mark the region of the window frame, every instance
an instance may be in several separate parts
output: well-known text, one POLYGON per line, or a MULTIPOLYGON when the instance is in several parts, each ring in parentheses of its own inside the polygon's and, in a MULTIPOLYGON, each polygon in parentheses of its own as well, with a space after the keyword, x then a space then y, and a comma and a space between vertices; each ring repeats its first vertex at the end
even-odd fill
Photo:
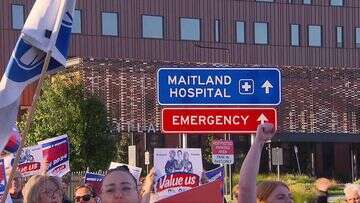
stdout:
POLYGON ((334 0, 329 0, 329 4, 330 6, 339 7, 343 7, 344 5, 344 0, 341 0, 341 5, 333 5, 332 2, 334 0))
POLYGON ((359 49, 360 47, 360 25, 359 27, 355 27, 354 32, 354 44, 356 49, 359 49), (357 38, 357 30, 359 30, 359 38, 357 38), (358 40, 358 44, 357 42, 358 40))
POLYGON ((335 26, 335 40, 336 38, 335 43, 335 47, 338 48, 344 48, 344 26, 335 26), (341 42, 338 42, 338 28, 341 28, 341 42), (339 46, 339 43, 341 43, 341 46, 339 46))
POLYGON ((269 3, 273 3, 276 1, 274 0, 254 0, 257 2, 262 2, 269 3))
POLYGON ((255 21, 253 24, 254 37, 253 42, 256 45, 269 45, 270 43, 269 28, 269 22, 261 21, 255 21), (266 43, 256 43, 256 28, 255 24, 256 24, 259 23, 266 24, 266 43))
MULTIPOLYGON (((83 17, 83 13, 82 15, 83 11, 84 10, 80 9, 75 8, 74 13, 74 15, 76 10, 80 11, 80 32, 73 32, 73 28, 72 26, 72 30, 71 34, 81 34, 83 30, 83 23, 82 21, 83 17)), ((74 21, 74 26, 75 24, 75 14, 73 17, 74 21)))
POLYGON ((165 39, 165 17, 161 15, 144 14, 141 14, 141 38, 148 39, 165 39), (144 34, 144 23, 143 18, 144 16, 159 17, 161 17, 162 21, 162 36, 161 38, 157 37, 145 37, 144 34))
POLYGON ((305 3, 305 1, 308 1, 306 0, 302 0, 302 4, 305 5, 312 5, 313 2, 311 1, 313 0, 307 0, 310 1, 309 3, 305 3))
POLYGON ((179 32, 180 30, 179 35, 180 41, 185 41, 198 42, 202 41, 201 27, 202 23, 201 18, 191 17, 179 17, 179 32), (182 39, 181 19, 188 19, 199 20, 199 40, 189 39, 182 39))
POLYGON ((246 35, 246 22, 243 20, 236 20, 235 23, 235 42, 238 44, 245 44, 246 42, 246 38, 247 40, 246 35), (238 42, 237 33, 238 35, 237 30, 238 32, 237 28, 237 24, 238 22, 242 22, 244 26, 243 25, 244 29, 244 42, 238 42))
POLYGON ((220 23, 221 22, 220 19, 215 19, 214 24, 214 41, 216 42, 220 42, 221 40, 219 39, 221 39, 220 35, 221 37, 220 32, 221 28, 220 23))
POLYGON ((295 47, 300 47, 301 45, 301 25, 296 23, 291 23, 290 26, 290 46, 295 47), (293 45, 292 30, 292 26, 294 25, 298 26, 298 45, 293 45))
POLYGON ((11 5, 11 9, 10 16, 11 22, 10 20, 11 26, 10 24, 11 29, 16 30, 22 30, 22 29, 24 25, 26 20, 25 17, 25 5, 21 4, 13 3, 11 5), (23 26, 20 28, 15 28, 14 26, 13 11, 13 6, 20 6, 22 7, 23 19, 23 26))
POLYGON ((316 47, 314 48, 322 47, 324 46, 323 39, 323 26, 321 25, 310 24, 308 25, 307 26, 307 41, 308 41, 307 43, 308 47, 316 47), (318 46, 310 45, 310 26, 315 26, 320 27, 320 46, 318 46))
POLYGON ((119 12, 105 11, 101 11, 100 16, 101 14, 101 34, 102 36, 113 37, 118 37, 120 36, 119 21, 120 23, 119 19, 120 15, 119 17, 119 12), (117 33, 116 35, 104 34, 103 25, 103 14, 106 13, 111 13, 116 14, 116 21, 117 21, 116 23, 117 33))

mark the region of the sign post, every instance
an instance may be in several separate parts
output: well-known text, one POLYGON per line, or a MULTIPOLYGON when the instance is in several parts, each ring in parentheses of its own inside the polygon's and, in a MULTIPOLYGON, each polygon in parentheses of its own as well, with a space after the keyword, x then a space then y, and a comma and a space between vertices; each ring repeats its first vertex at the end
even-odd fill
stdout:
POLYGON ((272 159, 273 165, 276 165, 277 167, 277 179, 279 182, 280 178, 280 165, 283 165, 283 152, 282 148, 277 147, 272 149, 272 159))
POLYGON ((149 173, 149 169, 150 159, 150 154, 147 150, 144 155, 145 159, 145 161, 144 159, 146 167, 147 175, 149 173))
MULTIPOLYGON (((230 181, 230 189, 228 186, 228 173, 227 168, 229 168, 229 173, 231 174, 231 164, 235 163, 234 162, 234 150, 233 141, 229 140, 214 140, 212 143, 212 162, 215 164, 219 164, 224 165, 224 176, 225 174, 224 181, 224 185, 225 185, 224 189, 225 194, 228 194, 229 189, 231 192, 231 180, 230 181)), ((230 174, 230 179, 231 177, 231 175, 230 174)))
MULTIPOLYGON (((257 126, 266 122, 271 123, 277 128, 277 113, 275 108, 262 108, 265 107, 278 106, 281 102, 281 74, 279 69, 271 67, 264 67, 250 68, 246 67, 208 68, 197 68, 193 67, 183 68, 175 68, 165 67, 159 69, 157 73, 157 100, 160 105, 173 106, 183 106, 178 108, 170 107, 163 108, 161 114, 161 131, 166 134, 179 134, 179 143, 182 142, 182 147, 186 148, 188 134, 225 134, 225 139, 220 142, 232 142, 230 138, 230 133, 245 134, 256 134, 257 126), (231 106, 253 106, 250 108, 231 108, 231 106), (206 107, 198 108, 198 106, 208 106, 206 107), (227 134, 229 134, 229 140, 227 140, 227 134), (260 108, 253 108, 257 106, 260 108)), ((219 150, 216 146, 227 147, 226 143, 221 145, 212 145, 213 155, 213 163, 220 164, 225 166, 225 195, 228 191, 227 175, 229 171, 231 179, 231 165, 228 170, 226 165, 234 163, 233 144, 230 146, 231 152, 226 149, 219 150)), ((251 136, 252 144, 255 137, 251 136)), ((230 179, 230 191, 232 184, 230 179)), ((278 164, 278 175, 280 169, 278 164)))
POLYGON ((299 175, 301 174, 301 170, 299 161, 298 152, 298 148, 295 144, 294 146, 294 150, 297 162, 297 164, 299 175))
POLYGON ((132 145, 128 146, 128 164, 132 166, 136 166, 136 145, 132 145))

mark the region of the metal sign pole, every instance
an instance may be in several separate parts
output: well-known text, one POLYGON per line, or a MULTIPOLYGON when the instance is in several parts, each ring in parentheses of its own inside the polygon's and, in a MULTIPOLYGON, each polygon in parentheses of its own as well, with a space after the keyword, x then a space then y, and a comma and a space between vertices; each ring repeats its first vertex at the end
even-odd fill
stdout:
POLYGON ((277 148, 277 152, 276 150, 277 156, 277 180, 280 181, 280 151, 278 147, 277 148))
POLYGON ((297 162, 298 170, 299 174, 301 174, 301 170, 299 162, 298 153, 298 148, 295 144, 294 149, 297 162))
POLYGON ((182 135, 182 146, 183 148, 187 148, 187 135, 188 134, 184 133, 182 135))

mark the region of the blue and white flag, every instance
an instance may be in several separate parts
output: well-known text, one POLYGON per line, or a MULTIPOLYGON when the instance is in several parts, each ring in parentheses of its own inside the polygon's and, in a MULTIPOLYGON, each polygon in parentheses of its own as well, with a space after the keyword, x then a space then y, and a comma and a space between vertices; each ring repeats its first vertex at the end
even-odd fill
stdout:
POLYGON ((36 1, 26 21, 6 69, 0 83, 0 150, 2 151, 8 139, 10 131, 15 125, 19 104, 20 97, 22 92, 26 86, 39 78, 45 61, 46 54, 51 50, 51 59, 48 68, 48 74, 53 73, 64 67, 66 63, 70 39, 71 30, 73 22, 73 13, 75 5, 75 0, 36 0, 36 1))

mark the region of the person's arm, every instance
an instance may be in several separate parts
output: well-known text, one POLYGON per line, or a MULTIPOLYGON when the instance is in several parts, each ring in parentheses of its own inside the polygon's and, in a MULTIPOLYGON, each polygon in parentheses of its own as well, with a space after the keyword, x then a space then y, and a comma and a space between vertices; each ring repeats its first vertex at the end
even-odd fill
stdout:
POLYGON ((156 169, 152 168, 149 173, 146 177, 142 186, 140 194, 141 198, 141 203, 149 203, 150 201, 150 197, 152 190, 154 184, 155 170, 156 169))
POLYGON ((266 124, 259 125, 257 129, 255 141, 251 147, 248 153, 245 158, 240 171, 239 190, 238 203, 256 203, 256 177, 258 173, 259 169, 261 153, 265 142, 273 137, 275 133, 274 127, 272 124, 264 123, 266 124))

